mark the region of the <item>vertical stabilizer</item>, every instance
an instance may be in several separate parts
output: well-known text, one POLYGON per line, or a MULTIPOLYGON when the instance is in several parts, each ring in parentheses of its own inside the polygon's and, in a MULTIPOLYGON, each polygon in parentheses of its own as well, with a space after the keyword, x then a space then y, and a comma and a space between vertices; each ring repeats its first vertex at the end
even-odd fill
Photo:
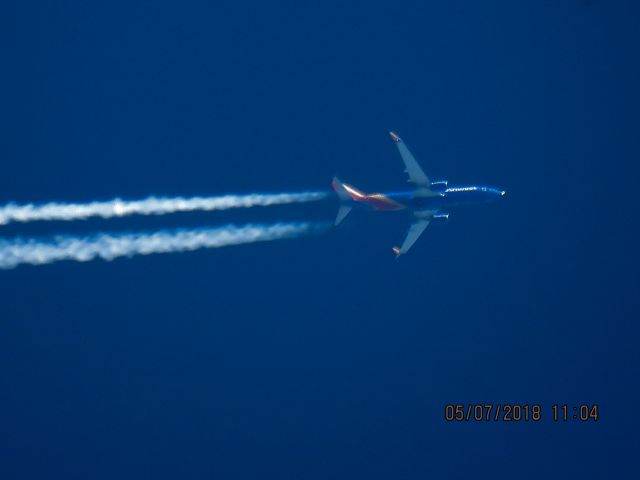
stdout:
POLYGON ((332 187, 338 196, 341 201, 346 201, 351 200, 351 197, 345 187, 343 183, 336 177, 334 177, 332 183, 332 187))

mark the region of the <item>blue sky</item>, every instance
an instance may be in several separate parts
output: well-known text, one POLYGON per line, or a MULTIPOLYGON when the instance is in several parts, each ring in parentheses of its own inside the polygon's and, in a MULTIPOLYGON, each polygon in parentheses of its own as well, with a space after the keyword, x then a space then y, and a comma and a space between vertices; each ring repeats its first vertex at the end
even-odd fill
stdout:
MULTIPOLYGON (((638 245, 636 179, 638 175, 638 7, 631 2, 574 1, 554 2, 228 2, 112 2, 104 6, 83 2, 9 2, 0 21, 0 51, 4 67, 0 82, 0 203, 99 199, 328 189, 333 174, 365 190, 392 189, 405 182, 401 161, 386 132, 397 130, 431 177, 499 185, 509 192, 507 202, 453 211, 448 225, 431 227, 407 257, 396 262, 389 248, 404 237, 406 217, 354 212, 340 229, 306 239, 84 264, 67 262, 0 272, 0 402, 0 474, 4 478, 100 478, 152 476, 158 478, 419 478, 619 476, 631 466, 638 421, 632 409, 638 398, 638 245), (600 403, 600 423, 446 424, 445 403, 529 403, 600 403)), ((221 225, 229 222, 333 219, 336 202, 237 212, 195 213, 165 217, 3 226, 2 237, 221 225)))

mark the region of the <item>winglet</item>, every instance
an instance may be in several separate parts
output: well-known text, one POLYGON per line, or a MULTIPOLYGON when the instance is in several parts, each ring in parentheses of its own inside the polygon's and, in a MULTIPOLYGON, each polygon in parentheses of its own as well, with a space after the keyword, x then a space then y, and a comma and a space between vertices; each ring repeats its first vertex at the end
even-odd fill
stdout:
POLYGON ((402 141, 401 140, 399 136, 392 131, 389 132, 389 133, 393 141, 398 142, 402 141))

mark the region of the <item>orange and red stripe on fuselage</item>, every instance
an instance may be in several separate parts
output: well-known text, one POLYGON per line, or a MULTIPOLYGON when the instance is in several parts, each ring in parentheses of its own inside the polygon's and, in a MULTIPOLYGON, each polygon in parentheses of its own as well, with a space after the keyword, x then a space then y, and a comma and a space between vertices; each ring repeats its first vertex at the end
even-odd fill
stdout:
POLYGON ((346 193, 355 202, 369 206, 376 210, 383 211, 394 211, 403 209, 408 207, 406 205, 395 200, 381 193, 374 193, 368 194, 357 189, 350 185, 342 183, 338 184, 335 180, 331 183, 333 188, 339 195, 346 193))

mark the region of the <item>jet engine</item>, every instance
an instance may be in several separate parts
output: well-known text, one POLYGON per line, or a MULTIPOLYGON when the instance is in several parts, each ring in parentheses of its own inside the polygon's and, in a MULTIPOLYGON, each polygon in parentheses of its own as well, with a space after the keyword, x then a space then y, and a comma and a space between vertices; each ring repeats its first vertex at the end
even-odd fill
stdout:
POLYGON ((445 191, 448 185, 448 181, 446 180, 435 180, 437 181, 432 181, 430 185, 431 190, 436 191, 445 191))
POLYGON ((444 223, 444 222, 448 221, 449 217, 449 213, 445 213, 438 213, 434 214, 432 218, 432 222, 444 223))

